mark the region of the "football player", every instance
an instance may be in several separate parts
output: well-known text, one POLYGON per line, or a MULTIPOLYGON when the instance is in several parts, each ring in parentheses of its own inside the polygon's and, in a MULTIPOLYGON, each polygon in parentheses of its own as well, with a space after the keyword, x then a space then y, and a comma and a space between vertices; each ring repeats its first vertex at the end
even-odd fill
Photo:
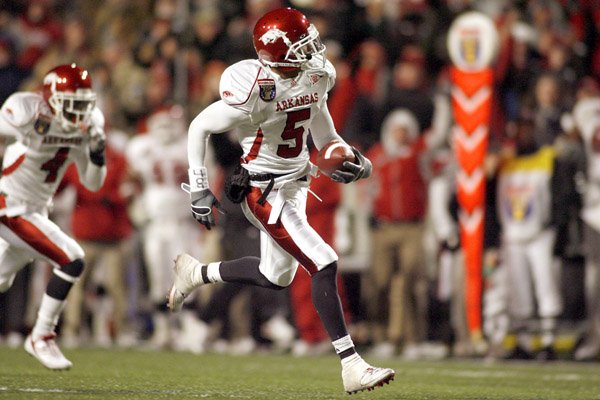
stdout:
MULTIPOLYGON (((215 223, 214 208, 219 208, 219 203, 209 188, 207 170, 204 164, 207 137, 212 134, 237 129, 240 143, 244 151, 239 171, 230 181, 229 197, 240 203, 246 216, 261 232, 261 256, 204 264, 186 254, 178 255, 175 265, 175 280, 169 295, 169 307, 174 311, 179 310, 186 296, 197 286, 215 282, 237 282, 282 290, 291 283, 299 263, 310 273, 312 284, 312 300, 341 360, 344 390, 352 393, 381 386, 394 378, 393 369, 372 367, 359 356, 347 331, 336 286, 337 254, 308 224, 305 209, 310 176, 313 171, 307 144, 309 129, 318 150, 334 139, 344 142, 336 132, 326 104, 328 93, 335 81, 335 69, 324 55, 325 49, 317 30, 301 12, 291 8, 284 8, 269 12, 259 19, 254 28, 252 40, 259 58, 241 61, 231 66, 222 74, 220 86, 221 100, 210 105, 193 120, 188 131, 189 187, 193 216, 209 230, 215 223)), ((371 162, 355 149, 356 163, 345 162, 343 168, 333 173, 333 178, 339 182, 348 183, 370 176, 371 162)))
POLYGON ((597 360, 600 353, 600 88, 597 83, 589 78, 583 79, 577 93, 577 101, 573 110, 573 121, 580 134, 585 149, 586 163, 585 177, 579 176, 578 181, 583 197, 583 207, 581 215, 584 222, 585 276, 586 316, 587 328, 583 334, 583 340, 574 353, 574 359, 582 361, 597 360))
MULTIPOLYGON (((143 229, 143 241, 144 259, 148 274, 150 297, 154 305, 153 318, 154 331, 151 340, 152 347, 162 348, 171 346, 173 338, 166 307, 164 293, 169 290, 171 272, 169 266, 174 255, 190 249, 195 249, 194 256, 200 256, 200 229, 189 217, 188 211, 174 205, 188 202, 187 195, 179 188, 179 183, 187 178, 187 162, 180 156, 186 152, 187 141, 185 133, 186 129, 182 107, 174 106, 154 112, 147 120, 148 133, 136 136, 129 143, 127 149, 127 158, 134 176, 141 184, 142 190, 140 200, 140 207, 145 218, 143 229)), ((193 317, 188 312, 181 321, 184 328, 190 324, 184 323, 193 317)), ((194 344, 192 339, 187 343, 176 343, 192 348, 194 344)))
POLYGON ((25 350, 48 368, 58 370, 71 368, 72 364, 61 352, 55 341, 55 328, 71 286, 77 281, 84 268, 82 248, 53 222, 48 219, 48 211, 57 187, 69 165, 75 163, 82 183, 91 191, 97 191, 102 185, 106 175, 104 151, 105 142, 103 113, 95 106, 96 95, 92 89, 92 82, 88 71, 74 64, 57 66, 43 78, 43 89, 42 93, 18 92, 9 97, 0 109, 0 134, 14 138, 14 142, 7 147, 3 159, 2 175, 0 182, 0 292, 6 291, 11 286, 17 272, 34 259, 44 259, 54 266, 32 332, 25 340, 25 350))
POLYGON ((562 311, 559 268, 560 264, 554 254, 558 222, 569 198, 562 195, 557 188, 568 186, 557 178, 569 175, 557 173, 561 167, 557 161, 555 148, 551 146, 541 146, 536 143, 534 137, 534 119, 528 115, 523 115, 516 121, 515 154, 506 158, 502 163, 498 173, 497 194, 497 213, 502 230, 500 250, 505 268, 507 293, 507 307, 512 327, 517 333, 517 346, 504 358, 515 359, 529 359, 533 357, 531 353, 531 336, 528 328, 528 322, 536 313, 540 320, 541 340, 542 350, 535 356, 541 361, 549 361, 556 358, 554 347, 558 318, 562 311))

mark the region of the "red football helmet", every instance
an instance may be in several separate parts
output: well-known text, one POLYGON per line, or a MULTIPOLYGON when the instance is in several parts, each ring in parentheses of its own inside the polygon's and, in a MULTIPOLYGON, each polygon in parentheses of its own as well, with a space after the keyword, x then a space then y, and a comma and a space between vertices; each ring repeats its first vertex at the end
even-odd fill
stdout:
POLYGON ((254 46, 260 60, 265 64, 278 69, 291 71, 299 68, 315 55, 325 52, 325 47, 319 38, 319 34, 314 25, 309 23, 305 15, 293 8, 281 8, 269 12, 259 19, 254 28, 253 35, 254 46))
POLYGON ((87 71, 73 63, 69 65, 61 65, 54 68, 47 73, 43 80, 43 97, 50 106, 57 120, 65 130, 72 130, 88 124, 95 106, 96 99, 96 95, 92 90, 92 83, 90 75, 87 71))

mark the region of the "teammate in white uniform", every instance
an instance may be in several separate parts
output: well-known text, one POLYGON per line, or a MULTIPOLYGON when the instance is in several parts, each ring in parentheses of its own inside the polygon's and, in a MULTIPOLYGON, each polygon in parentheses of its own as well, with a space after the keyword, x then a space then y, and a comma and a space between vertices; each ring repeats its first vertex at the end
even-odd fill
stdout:
POLYGON ((148 133, 133 138, 128 144, 127 153, 128 162, 134 174, 142 184, 141 207, 145 220, 143 228, 143 243, 144 257, 149 279, 150 297, 155 307, 153 317, 154 333, 151 341, 154 347, 168 347, 173 339, 167 312, 164 294, 169 291, 171 271, 169 266, 174 254, 192 250, 195 257, 201 256, 200 248, 200 229, 189 216, 189 211, 176 205, 188 202, 189 196, 180 189, 180 182, 187 180, 187 161, 180 156, 186 153, 187 146, 186 127, 184 123, 182 106, 175 106, 157 112, 148 118, 148 133))
MULTIPOLYGON (((300 262, 312 276, 313 302, 342 361, 342 377, 345 390, 351 393, 383 385, 395 377, 393 369, 372 367, 357 354, 346 328, 336 287, 337 254, 308 224, 305 209, 311 167, 306 141, 310 129, 315 145, 319 149, 332 140, 342 140, 336 132, 326 104, 327 96, 335 81, 335 69, 327 60, 316 28, 297 10, 286 8, 272 11, 264 15, 255 25, 253 37, 259 60, 245 60, 231 66, 223 73, 220 86, 221 99, 208 107, 194 119, 189 128, 188 147, 190 193, 194 217, 209 229, 214 223, 213 206, 220 206, 208 187, 204 157, 208 135, 237 128, 244 153, 234 187, 229 196, 235 198, 238 194, 245 215, 261 232, 261 258, 249 257, 205 265, 185 254, 178 256, 175 267, 175 281, 169 296, 169 306, 175 311, 179 309, 185 297, 197 286, 218 281, 246 283, 280 290, 290 284, 300 262), (249 176, 249 187, 244 191, 244 178, 249 176)), ((333 179, 347 183, 370 176, 372 163, 355 149, 356 164, 345 162, 344 169, 334 172, 333 179)))
POLYGON ((582 139, 586 154, 586 181, 584 187, 582 217, 585 223, 584 233, 585 243, 585 284, 587 319, 588 325, 582 344, 576 350, 573 357, 577 360, 592 360, 597 359, 600 349, 600 89, 593 87, 582 87, 577 94, 579 98, 573 110, 573 119, 582 139))
POLYGON ((42 364, 51 369, 68 369, 73 365, 61 352, 55 341, 55 328, 69 291, 83 271, 83 249, 47 217, 52 198, 66 170, 71 163, 76 164, 81 181, 89 190, 96 191, 102 186, 106 173, 104 157, 104 118, 102 113, 95 105, 96 96, 92 89, 91 79, 87 71, 75 64, 57 66, 44 77, 42 93, 17 92, 8 98, 0 111, 0 135, 13 137, 16 141, 8 146, 4 154, 2 176, 0 180, 0 281, 0 293, 10 288, 17 272, 34 259, 44 259, 53 265, 53 272, 42 300, 35 326, 25 342, 25 350, 38 359, 42 364))
POLYGON ((506 270, 508 285, 508 308, 512 324, 519 330, 518 345, 510 358, 529 358, 530 339, 526 321, 535 315, 536 305, 541 327, 543 348, 537 356, 541 361, 555 358, 553 343, 555 338, 556 320, 562 310, 558 265, 553 253, 556 237, 555 214, 559 200, 553 191, 552 185, 555 168, 555 151, 551 146, 537 147, 533 138, 533 121, 524 117, 518 123, 516 138, 517 154, 502 165, 498 175, 497 202, 498 214, 502 229, 501 253, 506 270))

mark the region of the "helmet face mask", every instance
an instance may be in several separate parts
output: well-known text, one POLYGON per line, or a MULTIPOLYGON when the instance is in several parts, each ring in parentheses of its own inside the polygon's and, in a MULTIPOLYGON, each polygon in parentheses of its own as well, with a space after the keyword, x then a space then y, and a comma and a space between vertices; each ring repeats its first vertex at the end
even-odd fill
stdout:
POLYGON ((54 114, 56 121, 60 124, 62 128, 68 131, 72 131, 89 124, 96 100, 96 94, 92 91, 91 84, 91 79, 87 71, 73 64, 58 66, 52 70, 44 77, 43 84, 44 85, 43 92, 44 98, 50 106, 54 114))
POLYGON ((95 107, 96 96, 93 92, 83 89, 80 89, 75 93, 55 92, 49 99, 49 103, 54 111, 58 121, 63 127, 74 128, 89 124, 93 108, 95 107))
POLYGON ((285 58, 291 62, 296 62, 303 64, 310 60, 314 55, 318 55, 324 53, 325 47, 320 38, 317 30, 312 23, 307 30, 307 36, 294 43, 290 46, 285 58))
POLYGON ((283 71, 296 71, 305 67, 308 61, 316 55, 324 54, 325 47, 321 41, 316 27, 308 22, 307 18, 300 12, 291 8, 285 8, 272 11, 264 15, 256 24, 253 34, 254 46, 261 62, 273 68, 277 68, 283 71))

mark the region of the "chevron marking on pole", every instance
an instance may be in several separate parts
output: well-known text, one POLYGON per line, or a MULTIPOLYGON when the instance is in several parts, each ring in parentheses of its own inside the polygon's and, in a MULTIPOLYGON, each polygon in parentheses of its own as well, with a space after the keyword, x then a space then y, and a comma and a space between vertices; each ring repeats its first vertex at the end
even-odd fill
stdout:
POLYGON ((472 193, 478 188, 481 183, 485 178, 483 171, 483 168, 480 167, 475 169, 471 175, 468 175, 464 170, 459 170, 456 177, 458 186, 463 189, 467 193, 472 193))
POLYGON ((480 206, 471 213, 467 213, 462 210, 459 211, 459 223, 463 230, 467 233, 471 234, 476 231, 476 230, 483 222, 483 210, 480 206))
POLYGON ((469 98, 459 86, 455 86, 452 88, 451 95, 452 97, 465 112, 471 113, 478 109, 484 102, 490 98, 492 94, 492 90, 489 86, 485 86, 480 89, 476 92, 469 98))
POLYGON ((481 124, 470 134, 466 133, 463 127, 459 125, 455 125, 452 131, 454 143, 469 152, 471 152, 481 144, 481 142, 487 139, 488 131, 488 126, 485 124, 481 124))

